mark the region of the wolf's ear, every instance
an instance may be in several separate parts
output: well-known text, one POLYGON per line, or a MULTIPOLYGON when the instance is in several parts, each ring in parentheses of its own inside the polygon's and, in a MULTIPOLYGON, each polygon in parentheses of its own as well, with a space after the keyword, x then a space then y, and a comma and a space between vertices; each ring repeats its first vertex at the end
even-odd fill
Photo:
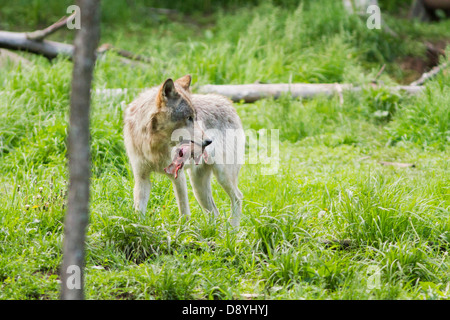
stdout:
POLYGON ((191 83, 191 77, 190 75, 186 75, 176 80, 175 82, 179 85, 185 90, 188 91, 191 83))
POLYGON ((159 93, 158 91, 157 99, 156 103, 158 107, 161 107, 165 105, 169 99, 176 98, 180 97, 179 96, 178 92, 176 91, 175 86, 173 80, 169 77, 163 84, 160 88, 159 93))
POLYGON ((160 92, 160 96, 167 99, 174 98, 178 97, 178 92, 176 91, 174 83, 172 79, 170 78, 166 80, 162 86, 160 92))

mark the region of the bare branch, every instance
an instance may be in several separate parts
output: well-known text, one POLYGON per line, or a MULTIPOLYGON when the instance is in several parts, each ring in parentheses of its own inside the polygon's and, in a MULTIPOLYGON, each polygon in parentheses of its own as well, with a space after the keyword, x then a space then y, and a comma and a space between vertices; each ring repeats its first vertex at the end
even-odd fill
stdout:
POLYGON ((372 83, 376 84, 378 80, 379 76, 380 77, 384 70, 386 66, 386 64, 383 64, 383 65, 379 71, 376 75, 374 79, 373 81, 372 79, 372 83))
POLYGON ((443 63, 442 65, 434 67, 430 71, 423 74, 422 75, 419 79, 411 83, 410 86, 418 86, 422 85, 428 80, 432 78, 438 74, 443 70, 448 67, 449 64, 447 63, 443 63))
POLYGON ((108 43, 105 43, 99 47, 97 51, 99 54, 103 54, 105 52, 110 50, 115 52, 119 55, 126 58, 147 63, 151 63, 151 58, 147 57, 132 53, 132 52, 114 47, 114 46, 108 43))
POLYGON ((37 41, 41 41, 46 37, 52 34, 58 30, 66 25, 75 18, 76 12, 75 12, 69 16, 63 17, 55 23, 48 27, 44 29, 26 33, 25 35, 27 39, 37 41))

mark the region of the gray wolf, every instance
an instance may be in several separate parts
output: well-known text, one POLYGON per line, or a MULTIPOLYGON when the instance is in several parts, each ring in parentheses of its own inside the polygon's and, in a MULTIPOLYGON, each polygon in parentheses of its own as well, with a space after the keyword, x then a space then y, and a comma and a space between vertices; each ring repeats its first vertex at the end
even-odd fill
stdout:
POLYGON ((232 210, 231 225, 235 227, 239 226, 242 207, 242 194, 238 187, 238 175, 242 162, 238 161, 237 150, 243 150, 245 143, 245 137, 240 119, 230 100, 222 96, 214 94, 194 94, 190 93, 191 76, 187 75, 176 80, 167 79, 162 85, 148 89, 127 106, 124 116, 124 142, 135 180, 134 193, 134 208, 145 214, 151 189, 150 174, 154 172, 165 175, 171 179, 180 214, 189 220, 190 213, 185 172, 186 170, 197 201, 204 210, 218 216, 219 212, 212 196, 211 181, 212 173, 230 198, 232 210), (182 143, 187 142, 200 147, 202 153, 208 154, 208 160, 197 164, 192 161, 187 161, 182 169, 175 176, 167 170, 173 160, 173 151, 182 143), (227 132, 232 132, 230 139, 227 132))

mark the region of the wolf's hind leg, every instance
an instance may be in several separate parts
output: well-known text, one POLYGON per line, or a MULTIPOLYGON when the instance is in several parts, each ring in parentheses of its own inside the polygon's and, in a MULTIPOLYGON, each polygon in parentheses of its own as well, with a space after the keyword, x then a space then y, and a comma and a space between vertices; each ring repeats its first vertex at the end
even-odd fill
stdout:
POLYGON ((222 164, 224 165, 215 164, 213 167, 213 171, 216 178, 219 183, 231 199, 232 213, 231 225, 234 227, 238 227, 240 223, 240 219, 242 208, 242 202, 243 196, 237 185, 238 181, 238 175, 240 167, 239 165, 232 165, 222 164))
POLYGON ((188 173, 195 197, 200 205, 205 211, 213 213, 217 219, 219 213, 217 207, 215 203, 212 195, 211 182, 211 177, 212 171, 211 166, 204 164, 201 165, 192 167, 193 168, 188 169, 188 173))

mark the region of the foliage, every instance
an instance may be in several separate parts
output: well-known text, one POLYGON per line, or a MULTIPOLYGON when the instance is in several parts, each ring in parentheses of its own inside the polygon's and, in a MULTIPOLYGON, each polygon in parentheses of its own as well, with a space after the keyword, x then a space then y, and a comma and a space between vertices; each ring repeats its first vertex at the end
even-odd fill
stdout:
MULTIPOLYGON (((450 261, 447 253, 450 241, 449 196, 449 135, 450 75, 445 73, 428 82, 423 94, 412 97, 404 93, 366 87, 385 62, 387 67, 380 79, 387 84, 395 84, 398 77, 395 60, 415 51, 421 35, 448 38, 448 21, 431 26, 401 21, 392 24, 402 35, 409 26, 412 34, 400 41, 381 32, 370 33, 359 18, 345 14, 335 1, 303 1, 293 9, 269 3, 234 11, 218 9, 213 13, 214 23, 200 26, 177 20, 155 24, 139 21, 129 25, 117 24, 104 31, 103 41, 151 56, 154 62, 148 67, 123 65, 113 52, 108 54, 96 64, 94 89, 125 87, 130 88, 127 94, 111 97, 94 94, 91 119, 92 180, 90 221, 87 240, 86 295, 88 299, 238 299, 249 293, 258 294, 261 299, 449 299, 450 261), (240 188, 244 195, 242 226, 238 231, 232 230, 227 221, 231 206, 225 193, 213 180, 213 194, 221 214, 217 220, 202 211, 189 190, 192 218, 187 224, 180 219, 170 182, 162 176, 154 176, 151 198, 146 216, 134 213, 132 202, 133 179, 123 145, 122 132, 123 109, 142 89, 160 83, 167 77, 177 77, 188 73, 194 75, 194 92, 198 83, 293 82, 354 82, 367 88, 360 93, 344 93, 342 97, 318 97, 308 100, 293 99, 287 96, 259 101, 252 104, 235 103, 245 129, 280 129, 280 166, 276 175, 261 175, 262 164, 245 165, 240 176, 240 188), (351 239, 352 245, 345 250, 324 244, 325 239, 351 239), (415 163, 415 168, 399 168, 379 165, 379 161, 415 163), (375 269, 379 271, 380 286, 370 290, 368 274, 375 269)), ((0 299, 57 299, 59 295, 59 273, 67 186, 66 149, 71 62, 63 57, 51 62, 43 58, 25 54, 32 62, 31 66, 5 65, 0 74, 0 240, 0 299)))

